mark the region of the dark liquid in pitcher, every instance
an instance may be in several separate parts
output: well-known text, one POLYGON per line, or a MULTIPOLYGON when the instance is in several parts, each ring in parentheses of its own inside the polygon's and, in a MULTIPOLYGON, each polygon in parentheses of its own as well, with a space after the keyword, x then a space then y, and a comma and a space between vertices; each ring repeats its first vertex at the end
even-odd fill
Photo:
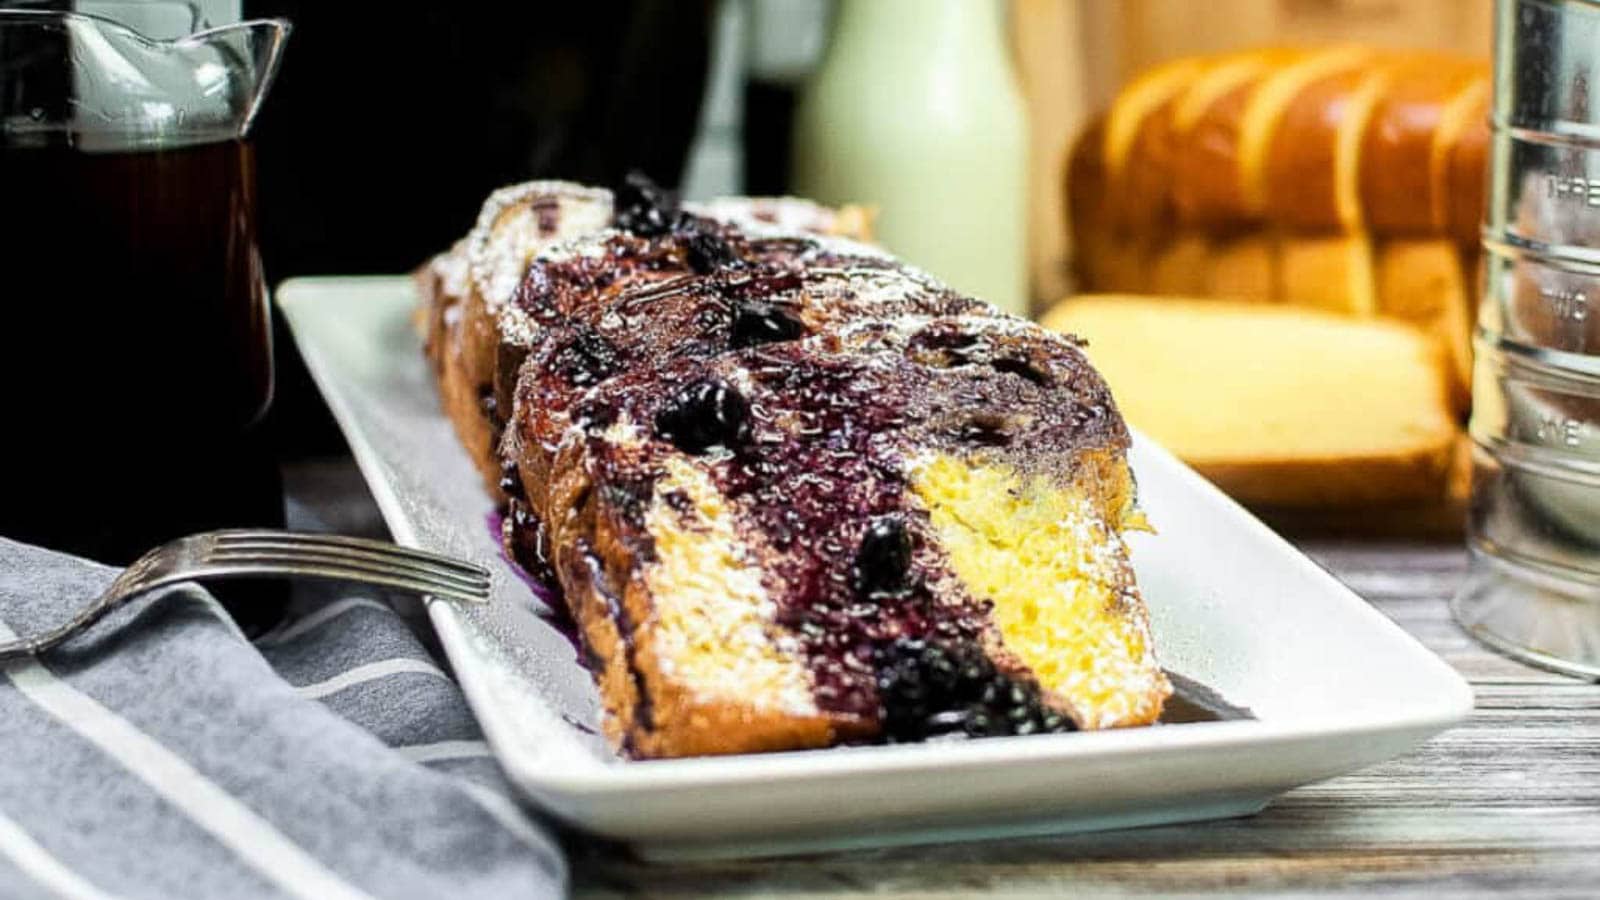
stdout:
POLYGON ((253 160, 249 146, 236 140, 170 149, 91 154, 67 147, 0 147, 0 290, 5 298, 0 373, 8 446, 0 476, 0 535, 122 563, 158 543, 185 533, 228 525, 281 523, 281 496, 271 455, 254 425, 270 400, 272 377, 266 296, 257 246, 253 160))

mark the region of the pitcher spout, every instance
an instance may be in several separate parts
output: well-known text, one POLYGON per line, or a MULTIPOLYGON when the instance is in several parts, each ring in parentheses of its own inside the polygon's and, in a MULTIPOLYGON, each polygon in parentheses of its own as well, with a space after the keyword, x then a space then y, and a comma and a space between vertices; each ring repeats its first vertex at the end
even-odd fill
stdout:
POLYGON ((136 30, 121 22, 85 13, 0 8, 0 138, 10 145, 70 146, 96 153, 179 146, 246 137, 275 77, 291 25, 284 19, 252 20, 191 32, 180 22, 151 21, 156 37, 136 30))
POLYGON ((248 132, 275 79, 292 25, 287 19, 269 18, 249 20, 203 30, 171 41, 176 46, 206 49, 216 56, 214 60, 199 60, 204 54, 198 54, 193 76, 199 89, 209 97, 234 93, 237 137, 244 137, 248 132))

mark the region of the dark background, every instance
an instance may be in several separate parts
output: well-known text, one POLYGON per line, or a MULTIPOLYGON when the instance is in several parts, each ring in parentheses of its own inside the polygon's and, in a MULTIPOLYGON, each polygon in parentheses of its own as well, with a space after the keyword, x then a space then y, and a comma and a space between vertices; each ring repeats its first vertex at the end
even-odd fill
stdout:
MULTIPOLYGON (((255 126, 263 254, 269 283, 308 274, 396 273, 411 270, 467 232, 485 195, 498 186, 541 176, 609 184, 634 167, 671 186, 678 184, 697 122, 706 76, 714 3, 710 0, 590 0, 567 2, 417 4, 385 9, 334 0, 245 2, 246 16, 287 16, 294 24, 279 77, 255 126)), ((284 459, 338 451, 343 446, 280 321, 277 325, 278 391, 266 432, 284 459)))

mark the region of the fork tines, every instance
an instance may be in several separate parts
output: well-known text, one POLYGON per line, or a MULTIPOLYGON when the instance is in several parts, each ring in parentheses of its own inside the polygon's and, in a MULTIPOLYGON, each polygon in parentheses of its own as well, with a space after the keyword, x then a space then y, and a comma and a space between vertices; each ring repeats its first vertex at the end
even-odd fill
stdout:
POLYGON ((438 594, 486 597, 490 588, 490 573, 481 567, 429 552, 374 541, 330 535, 281 532, 234 530, 214 533, 209 557, 217 563, 288 561, 306 564, 341 567, 379 575, 389 574, 435 587, 438 594))

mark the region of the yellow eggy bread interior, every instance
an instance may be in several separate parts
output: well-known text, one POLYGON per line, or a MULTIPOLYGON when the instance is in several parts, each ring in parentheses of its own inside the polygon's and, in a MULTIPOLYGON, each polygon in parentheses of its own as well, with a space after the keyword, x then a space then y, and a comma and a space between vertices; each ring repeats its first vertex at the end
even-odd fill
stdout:
POLYGON ((1081 728, 1104 728, 1153 723, 1170 688, 1154 657, 1148 623, 1137 597, 1121 530, 1146 527, 1133 502, 1133 481, 1125 464, 1082 466, 1082 476, 1063 486, 1059 479, 1021 475, 1010 468, 935 453, 915 464, 911 490, 924 505, 954 572, 973 596, 990 601, 1003 649, 1031 670, 1042 689, 1071 705, 1081 728))

